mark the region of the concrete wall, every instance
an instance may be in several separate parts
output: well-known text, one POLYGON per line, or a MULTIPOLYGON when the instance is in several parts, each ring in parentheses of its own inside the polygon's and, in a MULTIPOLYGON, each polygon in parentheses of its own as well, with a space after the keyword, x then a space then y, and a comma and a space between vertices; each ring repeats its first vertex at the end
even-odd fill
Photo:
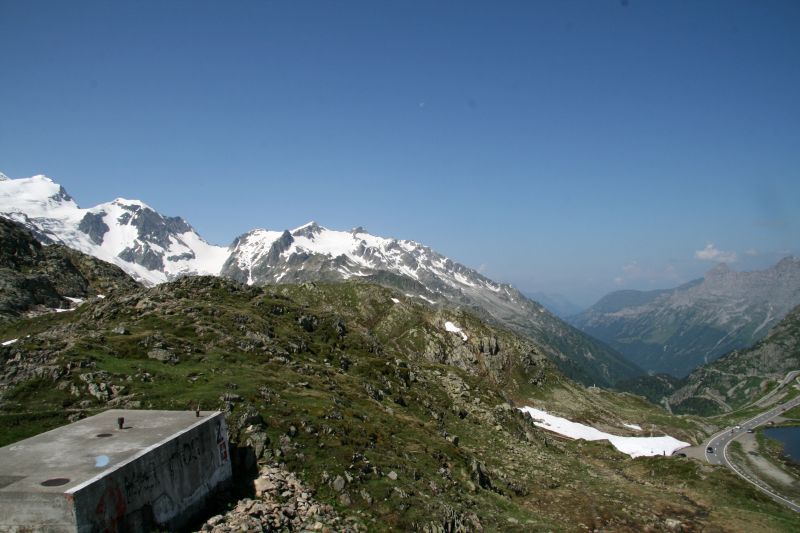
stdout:
POLYGON ((0 503, 0 532, 4 533, 8 532, 21 533, 33 532, 42 533, 62 533, 75 531, 75 515, 71 500, 65 498, 63 493, 9 493, 5 492, 0 503))
POLYGON ((223 414, 217 413, 199 425, 194 426, 164 442, 149 447, 112 472, 88 481, 70 491, 79 532, 112 531, 147 531, 154 527, 174 529, 184 526, 221 485, 229 482, 232 474, 226 429, 223 414))

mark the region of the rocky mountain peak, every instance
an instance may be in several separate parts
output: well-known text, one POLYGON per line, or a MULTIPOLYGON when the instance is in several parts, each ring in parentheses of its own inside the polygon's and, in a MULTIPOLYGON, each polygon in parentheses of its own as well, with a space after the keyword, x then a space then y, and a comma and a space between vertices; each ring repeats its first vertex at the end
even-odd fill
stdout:
POLYGON ((0 181, 6 181, 10 180, 10 178, 4 174, 5 173, 0 172, 0 181))
POLYGON ((731 271, 730 267, 725 263, 721 263, 716 266, 708 271, 705 275, 706 278, 722 277, 723 276, 730 273, 731 271))
MULTIPOLYGON (((40 184, 46 187, 50 187, 53 191, 49 198, 50 199, 57 201, 73 202, 74 200, 67 192, 64 187, 57 183, 49 177, 45 175, 37 175, 30 178, 29 179, 32 184, 40 184)), ((24 181, 22 180, 13 180, 16 181, 24 181)))
POLYGON ((227 248, 209 245, 181 218, 163 216, 141 201, 122 198, 87 209, 81 209, 63 187, 42 174, 28 178, 0 180, 0 214, 23 225, 33 233, 39 241, 48 244, 57 243, 115 264, 125 270, 136 279, 149 284, 160 283, 181 275, 192 274, 218 274, 228 254, 227 248))
POLYGON ((312 240, 317 235, 323 232, 325 229, 314 221, 312 221, 298 228, 297 228, 291 232, 291 235, 295 237, 305 237, 312 240))
POLYGON ((797 270, 800 266, 800 258, 790 255, 782 259, 775 265, 774 269, 778 271, 790 271, 797 270))
POLYGON ((280 237, 274 242, 271 251, 275 251, 279 254, 283 252, 288 250, 291 245, 294 241, 293 235, 287 230, 284 230, 280 237))
MULTIPOLYGON (((35 218, 46 217, 55 211, 78 209, 77 205, 64 188, 45 175, 37 175, 29 178, 11 179, 6 176, 6 180, 0 180, 0 213, 18 221, 27 218, 35 218)), ((42 227, 34 233, 47 234, 42 227)))
POLYGON ((128 199, 123 197, 116 197, 111 203, 119 206, 125 209, 130 210, 137 210, 143 208, 149 208, 149 206, 143 202, 139 200, 132 199, 128 199))

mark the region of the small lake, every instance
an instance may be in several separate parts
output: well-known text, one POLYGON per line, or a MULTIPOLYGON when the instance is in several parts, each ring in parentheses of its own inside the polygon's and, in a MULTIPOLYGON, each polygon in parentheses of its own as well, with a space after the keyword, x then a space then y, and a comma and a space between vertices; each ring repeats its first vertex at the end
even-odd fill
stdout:
POLYGON ((769 438, 779 441, 783 444, 784 454, 791 458, 794 462, 800 464, 800 426, 793 427, 766 428, 763 433, 769 438))

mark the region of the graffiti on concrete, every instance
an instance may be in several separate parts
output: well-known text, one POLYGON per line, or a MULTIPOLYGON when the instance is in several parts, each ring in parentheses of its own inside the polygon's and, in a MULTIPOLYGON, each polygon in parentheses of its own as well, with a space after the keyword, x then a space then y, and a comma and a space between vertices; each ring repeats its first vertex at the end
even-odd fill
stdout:
POLYGON ((218 421, 216 431, 216 435, 217 445, 219 450, 220 462, 224 463, 228 461, 228 445, 225 433, 222 429, 222 425, 218 421))
MULTIPOLYGON (((143 459, 134 465, 126 465, 117 471, 116 480, 110 479, 96 506, 96 523, 101 531, 113 532, 126 528, 123 520, 126 515, 149 506, 157 523, 171 519, 186 499, 195 494, 198 485, 205 483, 208 476, 229 461, 228 442, 223 423, 217 422, 215 430, 210 427, 205 431, 173 441, 166 446, 157 448, 148 454, 150 460, 143 459), (215 442, 217 451, 213 452, 215 442)), ((97 466, 108 462, 107 456, 97 456, 97 466)))
POLYGON ((112 481, 110 482, 101 496, 95 508, 95 514, 98 522, 101 526, 101 530, 112 532, 117 531, 119 522, 126 513, 126 502, 122 492, 116 484, 112 481))
POLYGON ((152 493, 161 483, 159 479, 158 472, 154 466, 152 469, 148 470, 127 472, 123 479, 123 483, 125 496, 128 502, 132 502, 138 500, 142 495, 146 496, 152 493))

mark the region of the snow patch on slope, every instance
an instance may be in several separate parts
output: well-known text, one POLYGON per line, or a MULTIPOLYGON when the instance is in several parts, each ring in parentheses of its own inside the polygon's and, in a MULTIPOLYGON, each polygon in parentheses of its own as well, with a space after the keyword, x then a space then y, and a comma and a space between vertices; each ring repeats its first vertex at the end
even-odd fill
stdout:
POLYGON ((445 321, 445 327, 446 331, 458 334, 461 336, 464 341, 468 341, 468 336, 463 331, 463 330, 450 321, 445 321))
POLYGON ((564 418, 558 417, 532 407, 523 407, 519 410, 528 414, 533 418, 536 426, 573 439, 581 439, 589 441, 607 440, 619 451, 629 455, 633 458, 645 456, 668 455, 679 449, 690 446, 690 444, 678 440, 671 436, 651 437, 626 437, 613 435, 583 424, 577 423, 564 418))

